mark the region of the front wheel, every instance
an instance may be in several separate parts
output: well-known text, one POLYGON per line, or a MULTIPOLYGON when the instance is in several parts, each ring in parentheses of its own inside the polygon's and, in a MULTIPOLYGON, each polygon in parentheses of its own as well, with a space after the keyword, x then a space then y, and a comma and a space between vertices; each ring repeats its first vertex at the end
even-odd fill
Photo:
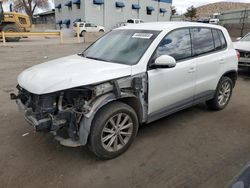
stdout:
POLYGON ((225 108, 228 104, 231 98, 232 93, 233 89, 233 84, 232 80, 228 77, 222 77, 217 87, 215 96, 214 97, 214 98, 206 102, 207 105, 209 109, 214 110, 221 110, 225 108))
POLYGON ((132 143, 136 136, 138 128, 138 119, 136 114, 134 110, 129 106, 123 103, 119 102, 113 102, 104 107, 99 111, 94 119, 90 135, 89 144, 90 148, 99 158, 108 159, 114 158, 120 155, 125 152, 132 143))

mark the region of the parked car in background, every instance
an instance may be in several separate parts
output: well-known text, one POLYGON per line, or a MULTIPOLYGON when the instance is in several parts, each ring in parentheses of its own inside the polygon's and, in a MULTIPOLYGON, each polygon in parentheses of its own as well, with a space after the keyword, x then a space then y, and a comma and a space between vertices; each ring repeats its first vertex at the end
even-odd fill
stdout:
POLYGON ((197 22, 202 23, 209 23, 210 18, 206 17, 202 17, 204 18, 199 18, 197 21, 197 22))
POLYGON ((239 65, 241 67, 245 67, 250 68, 250 33, 247 34, 247 35, 242 38, 237 38, 238 41, 236 42, 234 42, 234 48, 238 50, 240 54, 239 65))
POLYGON ((220 18, 221 14, 219 13, 214 13, 212 17, 209 21, 210 24, 214 24, 218 25, 220 21, 220 18))
POLYGON ((135 139, 139 125, 150 123, 171 114, 200 103, 205 102, 210 110, 223 110, 229 103, 237 78, 238 58, 230 37, 226 29, 220 26, 190 22, 159 22, 157 23, 133 24, 115 29, 100 38, 88 48, 84 52, 37 65, 26 70, 18 76, 18 94, 11 93, 11 98, 15 99, 26 120, 38 131, 51 132, 56 136, 61 129, 65 129, 68 134, 68 138, 57 137, 61 144, 67 146, 80 146, 88 144, 90 148, 98 157, 106 159, 117 157, 126 151, 135 139))
POLYGON ((98 26, 92 23, 88 22, 75 22, 73 26, 73 30, 74 30, 76 34, 77 30, 77 23, 79 23, 80 30, 80 34, 82 37, 84 33, 87 32, 105 32, 105 28, 102 26, 98 26))

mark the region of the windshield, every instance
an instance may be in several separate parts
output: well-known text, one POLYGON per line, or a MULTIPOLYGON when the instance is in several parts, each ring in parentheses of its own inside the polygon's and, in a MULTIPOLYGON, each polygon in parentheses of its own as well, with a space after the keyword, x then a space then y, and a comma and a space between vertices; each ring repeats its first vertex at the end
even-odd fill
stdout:
POLYGON ((97 41, 86 50, 84 52, 82 55, 87 58, 116 63, 128 65, 133 65, 137 63, 153 41, 158 35, 161 31, 141 30, 114 30, 107 34, 97 41))
POLYGON ((240 40, 245 41, 250 41, 250 33, 248 34, 243 38, 240 40))

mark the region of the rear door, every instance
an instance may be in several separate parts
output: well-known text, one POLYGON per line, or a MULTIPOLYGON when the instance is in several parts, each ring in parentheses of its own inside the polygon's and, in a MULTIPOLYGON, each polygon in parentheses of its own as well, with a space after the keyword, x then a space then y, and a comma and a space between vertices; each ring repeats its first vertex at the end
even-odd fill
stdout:
POLYGON ((225 50, 224 52, 225 43, 223 47, 220 37, 219 30, 208 28, 191 28, 192 37, 193 49, 194 56, 196 56, 196 63, 197 67, 196 80, 195 94, 194 98, 197 102, 206 100, 206 98, 210 98, 214 95, 218 82, 218 76, 222 74, 223 66, 225 62, 225 50))

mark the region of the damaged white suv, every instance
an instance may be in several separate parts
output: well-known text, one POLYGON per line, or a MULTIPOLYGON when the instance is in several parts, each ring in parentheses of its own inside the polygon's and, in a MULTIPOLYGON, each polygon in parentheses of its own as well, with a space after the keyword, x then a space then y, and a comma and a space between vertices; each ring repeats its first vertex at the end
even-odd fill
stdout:
POLYGON ((225 28, 218 26, 205 24, 182 22, 162 22, 160 23, 148 23, 131 25, 115 29, 98 40, 82 53, 58 59, 31 67, 20 74, 18 78, 18 95, 11 94, 11 98, 16 101, 26 120, 38 131, 46 131, 54 133, 61 144, 68 146, 80 146, 88 144, 93 152, 99 157, 107 159, 113 158, 123 153, 131 144, 136 136, 139 125, 152 122, 165 116, 205 101, 209 108, 215 110, 220 110, 226 107, 230 99, 237 77, 237 53, 225 28), (59 130, 67 130, 67 138, 58 136, 59 130))

